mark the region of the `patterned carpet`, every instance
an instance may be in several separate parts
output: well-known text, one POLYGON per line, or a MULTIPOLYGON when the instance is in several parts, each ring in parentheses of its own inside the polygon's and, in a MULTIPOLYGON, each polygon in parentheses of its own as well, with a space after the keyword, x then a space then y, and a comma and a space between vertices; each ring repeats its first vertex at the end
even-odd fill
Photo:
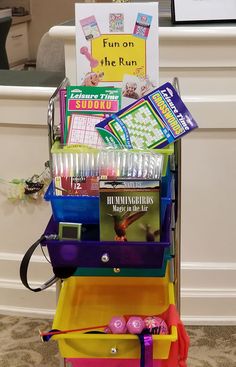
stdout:
MULTIPOLYGON (((51 321, 33 318, 5 316, 0 316, 0 367, 59 367, 60 363, 60 359, 56 342, 42 343, 38 335, 38 330, 49 330, 51 327, 51 321)), ((192 326, 187 328, 191 340, 191 344, 188 361, 188 367, 236 367, 236 326, 219 327, 217 326, 192 326)))

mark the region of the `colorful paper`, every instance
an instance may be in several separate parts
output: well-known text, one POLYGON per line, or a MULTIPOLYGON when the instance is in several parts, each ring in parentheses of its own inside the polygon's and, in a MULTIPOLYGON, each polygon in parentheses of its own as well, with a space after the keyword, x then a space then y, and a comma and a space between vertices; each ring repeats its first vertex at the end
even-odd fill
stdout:
MULTIPOLYGON (((106 86, 123 87, 125 75, 139 78, 139 84, 145 84, 144 95, 154 86, 155 88, 159 82, 159 54, 158 25, 158 3, 154 2, 141 2, 139 3, 110 3, 109 5, 104 3, 88 3, 84 4, 78 3, 75 6, 76 38, 77 80, 77 85, 87 85, 92 74, 97 86, 106 86)), ((122 108, 132 102, 129 96, 122 97, 122 108)))

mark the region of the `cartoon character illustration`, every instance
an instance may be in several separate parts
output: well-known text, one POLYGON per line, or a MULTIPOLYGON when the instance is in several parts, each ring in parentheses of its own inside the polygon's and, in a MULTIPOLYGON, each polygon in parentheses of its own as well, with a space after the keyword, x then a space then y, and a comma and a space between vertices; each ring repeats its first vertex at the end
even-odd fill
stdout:
POLYGON ((94 72, 90 72, 86 74, 84 80, 82 84, 84 86, 97 86, 102 79, 104 75, 104 73, 102 72, 98 73, 94 72))
POLYGON ((123 91, 122 90, 122 95, 125 97, 133 98, 134 99, 138 99, 139 97, 138 93, 136 91, 137 87, 137 83, 135 82, 130 82, 132 81, 125 83, 125 87, 123 91))
POLYGON ((115 239, 115 241, 120 241, 124 242, 127 241, 126 231, 129 226, 134 222, 144 215, 147 212, 143 211, 138 211, 140 212, 132 212, 134 213, 126 212, 121 215, 116 214, 118 215, 107 214, 113 217, 114 223, 114 230, 116 234, 115 239))

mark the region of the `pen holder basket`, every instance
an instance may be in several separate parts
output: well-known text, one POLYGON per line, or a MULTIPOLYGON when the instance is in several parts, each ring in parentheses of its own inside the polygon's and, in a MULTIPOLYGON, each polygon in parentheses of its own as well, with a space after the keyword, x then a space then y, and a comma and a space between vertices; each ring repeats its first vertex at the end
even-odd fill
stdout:
MULTIPOLYGON (((108 154, 113 151, 115 155, 118 151, 123 154, 127 153, 132 155, 132 153, 140 154, 144 153, 149 154, 153 157, 160 155, 162 156, 161 173, 162 177, 166 175, 169 159, 169 158, 174 152, 174 142, 165 147, 160 149, 140 150, 129 150, 123 149, 116 150, 108 147, 101 150, 84 145, 66 146, 61 145, 57 139, 52 146, 51 151, 51 161, 53 176, 57 175, 61 176, 66 173, 67 174, 76 171, 79 162, 76 162, 76 155, 83 153, 88 156, 88 163, 93 169, 97 169, 98 175, 100 169, 103 170, 100 166, 94 167, 96 163, 97 155, 101 155, 101 151, 108 154), (94 155, 89 161, 89 154, 94 155)), ((118 158, 113 162, 115 170, 119 164, 118 158)), ((141 177, 144 178, 160 178, 158 177, 151 177, 152 173, 153 172, 149 172, 150 177, 141 177)), ((129 169, 132 168, 133 161, 129 161, 129 169)), ((83 169, 85 173, 89 170, 83 165, 83 169)), ((122 168, 120 168, 118 172, 122 172, 122 168)), ((111 160, 109 155, 109 165, 111 160)), ((99 161, 98 165, 102 164, 99 161)), ((124 176, 122 173, 120 176, 124 176)), ((118 176, 120 174, 115 174, 118 176)))

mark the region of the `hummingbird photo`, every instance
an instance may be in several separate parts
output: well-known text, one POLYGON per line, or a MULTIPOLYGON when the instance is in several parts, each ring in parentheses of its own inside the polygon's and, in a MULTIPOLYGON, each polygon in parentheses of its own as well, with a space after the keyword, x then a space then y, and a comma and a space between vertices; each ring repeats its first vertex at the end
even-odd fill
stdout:
POLYGON ((127 241, 127 238, 126 231, 129 226, 136 221, 146 213, 145 211, 138 211, 140 212, 135 212, 129 213, 131 212, 126 212, 122 214, 114 214, 116 215, 108 214, 108 215, 113 217, 114 225, 115 237, 115 241, 123 241, 121 242, 127 241))
POLYGON ((150 224, 145 224, 147 225, 140 224, 140 228, 142 228, 145 232, 146 241, 149 242, 154 242, 158 239, 157 238, 159 239, 160 233, 160 229, 154 230, 152 229, 150 224))

